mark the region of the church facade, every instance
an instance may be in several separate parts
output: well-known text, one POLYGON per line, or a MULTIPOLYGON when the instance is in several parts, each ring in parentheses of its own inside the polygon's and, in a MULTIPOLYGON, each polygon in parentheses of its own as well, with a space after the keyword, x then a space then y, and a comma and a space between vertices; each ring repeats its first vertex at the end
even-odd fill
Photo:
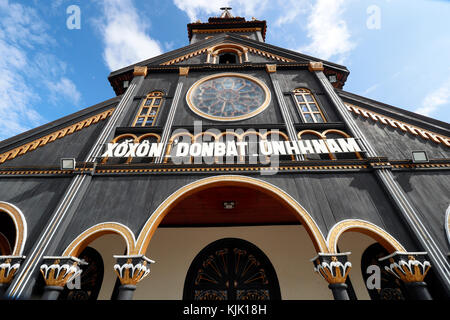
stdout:
POLYGON ((449 124, 347 92, 343 88, 350 71, 346 67, 265 43, 266 21, 234 17, 225 9, 221 16, 187 25, 190 45, 112 72, 108 78, 116 97, 9 139, 0 142, 0 294, 5 299, 92 300, 299 300, 360 299, 365 300, 446 299, 450 298, 450 129, 449 124))

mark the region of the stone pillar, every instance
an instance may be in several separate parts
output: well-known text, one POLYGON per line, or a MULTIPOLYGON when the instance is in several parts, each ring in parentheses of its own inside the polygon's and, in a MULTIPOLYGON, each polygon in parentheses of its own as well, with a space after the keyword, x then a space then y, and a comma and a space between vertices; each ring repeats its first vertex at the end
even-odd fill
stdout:
POLYGON ((0 256, 0 299, 4 299, 6 291, 17 272, 22 262, 26 258, 23 256, 0 256))
POLYGON ((431 266, 430 262, 427 259, 427 252, 404 253, 400 252, 396 252, 379 260, 384 266, 385 270, 399 279, 403 281, 408 292, 409 298, 415 300, 433 300, 428 290, 427 285, 424 279, 431 266))
POLYGON ((347 286, 345 283, 346 279, 351 268, 351 264, 348 260, 348 255, 351 253, 337 253, 333 254, 325 253, 319 253, 316 257, 311 260, 314 265, 314 271, 318 273, 327 281, 332 292, 335 300, 349 300, 349 296, 347 290, 347 286))
POLYGON ((41 265, 40 270, 45 280, 46 285, 44 291, 44 293, 41 299, 44 300, 57 300, 65 285, 81 274, 82 271, 78 265, 86 265, 87 263, 74 257, 44 257, 44 264, 41 265))
MULTIPOLYGON (((292 142, 296 143, 298 140, 297 136, 297 132, 294 126, 294 122, 291 116, 291 114, 287 105, 284 98, 283 92, 277 79, 276 73, 277 71, 277 64, 266 64, 266 70, 271 80, 274 89, 274 93, 278 103, 283 119, 286 129, 287 134, 292 142)), ((294 158, 298 161, 304 160, 304 156, 300 154, 296 154, 294 158)))
POLYGON ((156 263, 143 255, 136 255, 134 256, 114 256, 118 262, 114 265, 114 269, 121 283, 118 295, 117 300, 132 300, 137 283, 146 277, 150 272, 150 264, 156 263))

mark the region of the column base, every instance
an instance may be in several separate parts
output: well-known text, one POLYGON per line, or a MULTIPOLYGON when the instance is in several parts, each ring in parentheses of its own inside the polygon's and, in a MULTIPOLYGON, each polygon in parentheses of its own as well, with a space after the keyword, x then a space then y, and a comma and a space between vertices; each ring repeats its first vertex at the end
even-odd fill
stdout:
POLYGON ((7 290, 9 286, 9 284, 4 283, 0 283, 0 300, 7 300, 6 293, 7 290))
POLYGON ((335 300, 350 300, 348 294, 347 289, 347 285, 344 283, 336 283, 332 284, 329 284, 329 289, 331 289, 335 300))
POLYGON ((57 300, 59 297, 64 288, 63 287, 55 286, 46 286, 43 294, 41 300, 57 300))
POLYGON ((136 289, 136 286, 132 285, 121 285, 119 288, 119 292, 117 298, 117 300, 132 300, 133 298, 134 293, 136 289))
POLYGON ((410 283, 405 283, 405 286, 407 290, 409 298, 413 300, 433 300, 428 290, 427 285, 425 282, 408 282, 410 283))

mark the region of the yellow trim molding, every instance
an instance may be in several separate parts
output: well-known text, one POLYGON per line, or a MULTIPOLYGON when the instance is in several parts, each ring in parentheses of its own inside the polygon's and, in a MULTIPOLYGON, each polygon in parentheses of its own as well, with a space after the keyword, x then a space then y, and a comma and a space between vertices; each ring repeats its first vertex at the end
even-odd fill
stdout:
POLYGON ((121 236, 124 240, 126 244, 127 250, 127 254, 133 252, 135 247, 135 237, 132 231, 127 227, 121 224, 113 222, 109 222, 105 223, 102 223, 94 226, 85 231, 76 238, 66 249, 63 254, 63 256, 70 256, 77 257, 91 242, 100 237, 107 234, 117 234, 121 236))
POLYGON ((332 253, 337 253, 337 248, 338 242, 342 234, 349 231, 362 233, 372 238, 385 248, 390 253, 397 251, 400 252, 406 252, 405 248, 392 236, 387 232, 381 228, 372 223, 363 220, 355 219, 347 219, 335 224, 329 232, 327 238, 327 244, 330 249, 332 253))
POLYGON ((21 256, 24 248, 27 237, 27 225, 26 220, 20 209, 13 205, 5 202, 0 201, 0 214, 5 213, 9 215, 13 221, 15 226, 16 235, 16 239, 12 251, 11 255, 16 256, 21 256))
POLYGON ((60 139, 77 131, 79 131, 107 118, 111 115, 114 110, 114 108, 108 110, 94 116, 88 118, 69 126, 52 133, 16 148, 6 152, 0 154, 0 165, 6 161, 11 160, 19 156, 21 156, 27 153, 54 141, 60 139))
POLYGON ((415 126, 378 113, 347 103, 345 103, 348 111, 356 114, 361 116, 365 118, 369 118, 376 122, 379 122, 385 125, 388 125, 401 131, 409 133, 422 138, 426 140, 431 140, 436 143, 440 144, 441 143, 450 148, 450 138, 446 136, 438 134, 422 128, 415 126))

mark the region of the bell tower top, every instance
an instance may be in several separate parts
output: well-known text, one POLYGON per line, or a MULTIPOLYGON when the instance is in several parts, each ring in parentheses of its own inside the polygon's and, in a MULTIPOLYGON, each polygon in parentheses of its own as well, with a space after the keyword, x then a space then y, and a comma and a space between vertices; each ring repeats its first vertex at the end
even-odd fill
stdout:
POLYGON ((216 36, 222 33, 235 33, 251 39, 263 42, 265 41, 266 28, 266 21, 261 21, 254 18, 250 21, 248 21, 242 17, 234 17, 231 13, 232 7, 221 7, 222 12, 219 17, 210 17, 206 23, 199 21, 187 25, 188 29, 188 36, 191 44, 202 40, 216 36))

